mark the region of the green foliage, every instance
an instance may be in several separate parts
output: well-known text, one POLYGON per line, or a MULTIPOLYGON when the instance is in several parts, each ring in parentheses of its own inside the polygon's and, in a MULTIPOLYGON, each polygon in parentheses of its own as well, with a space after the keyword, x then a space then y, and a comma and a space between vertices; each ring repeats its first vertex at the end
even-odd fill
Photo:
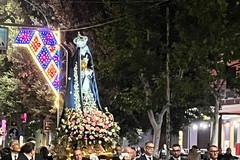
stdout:
POLYGON ((156 19, 164 17, 162 10, 164 6, 156 7, 152 7, 156 5, 150 4, 146 5, 141 3, 140 4, 126 3, 125 5, 119 4, 115 4, 105 7, 108 9, 103 13, 114 19, 125 16, 125 18, 123 18, 117 22, 96 30, 97 36, 97 43, 102 44, 95 49, 98 50, 96 67, 98 67, 98 79, 100 82, 100 94, 104 97, 108 97, 108 99, 103 99, 103 104, 110 104, 109 109, 120 122, 121 129, 123 130, 122 135, 129 135, 129 133, 137 133, 137 129, 140 128, 144 130, 151 128, 146 112, 148 110, 152 109, 156 111, 160 110, 162 106, 166 101, 165 96, 165 81, 159 81, 158 77, 165 78, 165 49, 163 38, 161 41, 159 30, 159 26, 163 26, 163 21, 156 21, 156 19), (144 86, 140 78, 142 75, 146 78, 153 93, 150 98, 150 104, 146 107, 146 94, 144 90, 144 86), (148 33, 149 32, 150 40, 147 39, 148 33), (147 10, 146 8, 152 8, 147 10))
POLYGON ((41 72, 39 72, 38 68, 32 59, 29 52, 25 49, 18 48, 13 54, 11 58, 13 62, 13 71, 15 75, 20 81, 19 88, 16 92, 18 93, 16 97, 17 101, 22 113, 26 112, 29 115, 28 118, 29 125, 32 125, 31 129, 34 130, 42 128, 42 124, 44 119, 48 117, 54 120, 56 116, 54 114, 56 110, 53 109, 54 105, 55 97, 50 87, 44 78, 41 72))
MULTIPOLYGON (((215 88, 210 88, 211 83, 217 80, 226 79, 227 74, 226 65, 231 61, 239 58, 238 54, 235 52, 239 50, 238 44, 240 39, 236 35, 238 31, 235 26, 240 23, 239 19, 235 18, 234 24, 230 15, 237 14, 237 12, 235 12, 229 7, 230 3, 224 0, 220 0, 208 2, 209 1, 203 2, 193 2, 182 0, 179 3, 179 7, 177 12, 175 21, 181 40, 173 45, 173 58, 178 66, 185 72, 190 72, 195 75, 198 85, 200 82, 200 88, 203 91, 209 92, 209 90, 213 91, 217 94, 221 93, 222 85, 216 85, 215 88), (213 70, 216 71, 215 77, 208 73, 213 70)), ((237 8, 236 4, 230 4, 237 8)))
MULTIPOLYGON (((19 30, 13 27, 9 27, 9 47, 6 55, 1 55, 0 58, 0 98, 0 112, 2 113, 2 117, 7 118, 8 122, 13 121, 17 122, 18 126, 22 125, 21 122, 20 115, 25 112, 26 112, 28 116, 27 120, 27 124, 23 125, 25 129, 25 133, 29 134, 25 136, 31 136, 34 131, 38 129, 42 128, 43 119, 47 116, 55 120, 55 115, 53 115, 55 109, 53 109, 54 103, 54 96, 46 82, 41 74, 38 70, 36 65, 34 64, 30 55, 26 49, 24 50, 14 48, 13 45, 14 39, 19 30)), ((6 4, 0 7, 0 13, 3 13, 0 20, 1 22, 10 23, 23 23, 23 19, 22 8, 20 4, 15 0, 9 0, 6 4)))
POLYGON ((11 113, 15 112, 15 107, 13 106, 16 106, 16 102, 14 97, 16 96, 16 92, 15 91, 18 87, 19 82, 15 77, 14 79, 13 73, 12 71, 8 71, 3 73, 0 78, 0 103, 1 109, 0 107, 0 112, 7 117, 11 116, 11 113))
MULTIPOLYGON (((120 17, 119 21, 103 27, 96 30, 97 36, 97 41, 100 45, 96 47, 98 51, 97 57, 98 77, 100 80, 100 94, 110 99, 103 99, 104 104, 110 104, 110 108, 117 119, 125 119, 132 122, 132 117, 127 113, 134 113, 134 117, 142 112, 151 109, 158 113, 166 103, 166 86, 165 59, 167 49, 166 46, 166 29, 165 12, 166 4, 157 5, 149 10, 145 9, 153 5, 140 3, 134 4, 127 1, 124 5, 107 3, 106 8, 103 13, 102 17, 106 18, 116 19, 120 17), (151 102, 151 106, 146 106, 144 87, 140 79, 141 74, 146 76, 152 91, 151 102), (149 42, 147 39, 147 29, 150 33, 150 37, 149 42)), ((170 10, 170 70, 171 100, 172 106, 171 110, 172 120, 172 126, 176 131, 186 124, 197 118, 202 118, 203 114, 209 115, 211 114, 209 106, 213 104, 212 93, 220 95, 223 85, 216 83, 222 79, 226 79, 226 66, 229 61, 239 58, 236 51, 239 50, 239 39, 237 36, 237 25, 239 25, 239 20, 237 15, 239 7, 236 3, 223 0, 209 1, 194 1, 180 0, 180 1, 168 3, 170 10), (218 73, 214 76, 209 73, 214 70, 218 73), (197 108, 197 110, 190 110, 193 108, 197 108)), ((141 124, 149 127, 149 121, 138 119, 141 124)), ((123 120, 122 127, 131 128, 127 124, 123 120)))

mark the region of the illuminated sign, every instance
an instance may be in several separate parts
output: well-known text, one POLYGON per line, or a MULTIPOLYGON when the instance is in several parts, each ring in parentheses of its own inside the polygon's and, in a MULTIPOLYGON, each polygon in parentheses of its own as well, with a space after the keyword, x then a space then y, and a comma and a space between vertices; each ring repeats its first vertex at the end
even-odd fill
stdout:
POLYGON ((0 50, 7 50, 8 44, 8 28, 2 27, 0 27, 0 50))

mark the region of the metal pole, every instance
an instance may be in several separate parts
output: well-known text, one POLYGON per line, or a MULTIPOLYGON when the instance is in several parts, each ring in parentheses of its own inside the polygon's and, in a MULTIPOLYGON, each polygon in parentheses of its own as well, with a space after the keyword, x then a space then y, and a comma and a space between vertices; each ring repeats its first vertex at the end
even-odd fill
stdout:
POLYGON ((57 113, 57 128, 59 126, 60 116, 60 115, 59 111, 60 113, 59 108, 59 99, 58 97, 58 102, 56 102, 57 104, 56 103, 57 113))
MULTIPOLYGON (((167 84, 166 87, 167 103, 170 104, 170 76, 169 78, 170 72, 169 65, 170 61, 169 52, 169 37, 170 31, 169 33, 170 27, 169 12, 169 8, 167 3, 166 12, 166 23, 167 27, 166 42, 167 51, 166 56, 166 80, 167 84)), ((171 141, 170 133, 171 129, 170 120, 170 106, 169 104, 166 112, 166 143, 169 148, 170 146, 170 139, 171 141)))

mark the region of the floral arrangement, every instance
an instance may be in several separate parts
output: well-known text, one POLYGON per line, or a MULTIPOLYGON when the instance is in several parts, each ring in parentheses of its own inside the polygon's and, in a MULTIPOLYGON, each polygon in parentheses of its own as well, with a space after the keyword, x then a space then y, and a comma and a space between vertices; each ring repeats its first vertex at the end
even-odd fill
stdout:
POLYGON ((94 144, 110 144, 114 141, 115 141, 120 138, 119 137, 118 133, 120 129, 120 128, 116 122, 114 122, 114 118, 112 114, 108 112, 103 112, 94 107, 86 107, 82 110, 80 110, 76 111, 72 109, 68 108, 65 108, 65 112, 64 116, 61 120, 61 125, 60 123, 59 131, 68 136, 68 141, 71 142, 76 142, 79 144, 85 145, 94 144))

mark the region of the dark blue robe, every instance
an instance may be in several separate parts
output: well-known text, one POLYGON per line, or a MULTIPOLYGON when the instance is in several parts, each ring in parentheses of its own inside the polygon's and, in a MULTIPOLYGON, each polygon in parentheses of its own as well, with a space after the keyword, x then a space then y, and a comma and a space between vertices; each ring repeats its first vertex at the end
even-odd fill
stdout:
POLYGON ((83 82, 85 79, 86 78, 90 78, 90 89, 97 106, 98 109, 102 110, 102 108, 100 104, 98 90, 95 75, 93 61, 92 56, 88 47, 85 55, 80 55, 80 48, 77 48, 77 49, 74 54, 73 57, 70 57, 68 63, 68 78, 66 92, 64 99, 64 107, 69 108, 76 109, 76 104, 77 102, 74 94, 78 94, 79 95, 76 95, 80 97, 80 101, 81 109, 83 109, 84 105, 84 93, 82 92, 82 88, 83 82), (80 63, 80 57, 82 62, 85 57, 86 59, 86 55, 89 58, 87 66, 92 72, 91 76, 81 78, 80 73, 82 73, 80 63), (74 85, 75 82, 76 84, 76 80, 77 80, 79 84, 78 85, 74 85), (74 86, 78 86, 78 88, 74 90, 74 86), (73 68, 77 66, 77 70, 73 68), (78 72, 76 73, 74 75, 74 72, 78 72))

